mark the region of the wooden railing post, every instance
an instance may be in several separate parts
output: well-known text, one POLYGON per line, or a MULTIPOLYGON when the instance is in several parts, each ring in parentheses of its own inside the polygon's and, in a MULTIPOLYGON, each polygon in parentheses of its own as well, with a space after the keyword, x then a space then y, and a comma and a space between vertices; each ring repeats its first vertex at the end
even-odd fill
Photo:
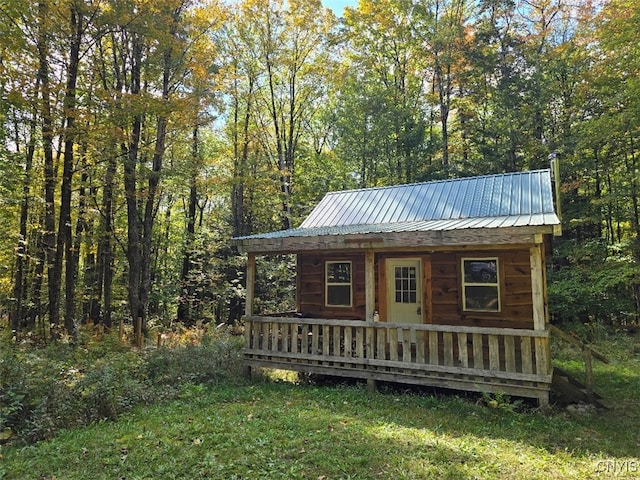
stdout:
MULTIPOLYGON (((244 335, 244 343, 245 349, 250 349, 253 347, 252 343, 253 323, 250 319, 246 319, 244 327, 245 328, 244 335)), ((252 375, 252 370, 249 365, 245 365, 243 369, 243 373, 246 378, 251 379, 252 375)))
MULTIPOLYGON (((279 316, 245 316, 245 356, 247 366, 277 368, 366 379, 369 387, 373 391, 378 381, 395 381, 481 391, 486 388, 503 390, 507 393, 538 398, 543 405, 547 401, 551 377, 538 363, 548 357, 534 355, 540 344, 548 339, 548 331, 444 325, 383 323, 337 319, 306 318, 279 316)), ((250 375, 251 370, 247 368, 244 373, 250 375)))
POLYGON ((585 367, 585 384, 587 397, 590 402, 594 401, 593 400, 593 381, 592 364, 592 360, 591 349, 586 345, 583 346, 583 351, 585 367))
MULTIPOLYGON (((533 326, 534 330, 547 330, 547 314, 545 276, 545 270, 543 246, 541 240, 530 248, 530 259, 532 294, 533 318, 533 326)), ((548 336, 546 337, 539 337, 534 339, 535 373, 543 375, 551 375, 553 370, 550 358, 550 340, 548 336)), ((548 392, 540 394, 539 401, 541 407, 547 407, 549 400, 548 392)))
POLYGON ((561 339, 577 347, 581 348, 583 354, 583 358, 585 369, 585 386, 587 398, 591 403, 594 399, 592 362, 592 358, 594 358, 608 364, 609 360, 604 355, 583 342, 555 326, 551 325, 549 331, 561 339))
POLYGON ((249 316, 253 315, 254 294, 255 278, 256 259, 255 254, 249 252, 247 260, 246 290, 245 311, 245 315, 249 316))
POLYGON ((544 294, 544 262, 541 244, 537 244, 530 248, 530 263, 531 271, 532 293, 533 317, 534 330, 546 330, 546 308, 544 294))

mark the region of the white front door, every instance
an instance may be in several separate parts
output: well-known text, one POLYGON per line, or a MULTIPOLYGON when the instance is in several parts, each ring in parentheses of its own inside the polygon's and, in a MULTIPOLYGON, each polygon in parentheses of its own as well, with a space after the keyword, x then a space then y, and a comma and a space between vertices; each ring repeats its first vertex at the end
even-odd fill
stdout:
POLYGON ((421 263, 420 259, 392 259, 386 260, 387 296, 387 321, 395 323, 423 323, 422 308, 422 300, 421 263))

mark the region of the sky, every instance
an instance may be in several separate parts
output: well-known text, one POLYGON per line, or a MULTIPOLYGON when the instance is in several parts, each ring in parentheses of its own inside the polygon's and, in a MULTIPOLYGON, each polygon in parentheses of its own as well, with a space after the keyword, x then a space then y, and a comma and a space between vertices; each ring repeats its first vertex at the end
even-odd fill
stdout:
POLYGON ((322 0, 323 5, 328 8, 332 9, 337 16, 342 16, 343 11, 345 6, 356 7, 359 0, 322 0))

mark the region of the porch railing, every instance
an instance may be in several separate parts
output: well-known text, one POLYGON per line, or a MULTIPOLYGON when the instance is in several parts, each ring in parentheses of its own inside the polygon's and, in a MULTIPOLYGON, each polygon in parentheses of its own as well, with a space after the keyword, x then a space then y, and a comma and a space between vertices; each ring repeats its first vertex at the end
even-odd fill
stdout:
POLYGON ((511 394, 541 398, 541 392, 548 392, 551 381, 551 366, 549 356, 549 331, 535 330, 373 322, 325 319, 249 316, 245 320, 245 359, 249 365, 264 366, 317 373, 430 385, 477 391, 503 391, 511 394))
POLYGON ((593 388, 593 379, 592 358, 595 358, 606 364, 610 363, 608 358, 590 345, 583 342, 577 338, 570 334, 551 324, 549 328, 551 334, 568 343, 578 348, 582 351, 585 371, 585 393, 588 401, 593 403, 596 398, 593 388))

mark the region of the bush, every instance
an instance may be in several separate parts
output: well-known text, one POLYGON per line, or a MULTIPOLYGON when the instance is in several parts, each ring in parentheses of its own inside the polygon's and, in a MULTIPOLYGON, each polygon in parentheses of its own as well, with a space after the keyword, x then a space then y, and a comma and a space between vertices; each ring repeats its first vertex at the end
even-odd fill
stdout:
POLYGON ((188 345, 178 349, 160 348, 150 352, 147 358, 147 375, 152 384, 169 386, 178 384, 221 381, 237 375, 240 371, 241 359, 242 337, 232 336, 225 328, 204 335, 199 345, 188 345))
POLYGON ((24 375, 20 373, 20 366, 18 361, 12 350, 8 349, 3 345, 3 353, 0 359, 0 434, 7 437, 12 434, 24 413, 28 392, 24 375))
POLYGON ((16 345, 5 339, 0 352, 0 442, 9 440, 30 443, 52 437, 59 430, 117 418, 136 405, 146 404, 176 397, 182 388, 195 383, 218 382, 239 374, 242 340, 229 334, 226 330, 217 330, 212 334, 205 334, 200 344, 170 349, 162 348, 146 352, 136 352, 111 339, 103 342, 88 341, 82 346, 55 345, 40 349, 27 345, 16 345))
POLYGON ((81 409, 79 413, 83 423, 90 423, 105 420, 114 420, 123 412, 146 400, 150 400, 154 397, 148 390, 144 373, 144 359, 139 355, 133 352, 128 352, 124 354, 112 355, 96 361, 73 387, 73 391, 80 399, 81 409))

